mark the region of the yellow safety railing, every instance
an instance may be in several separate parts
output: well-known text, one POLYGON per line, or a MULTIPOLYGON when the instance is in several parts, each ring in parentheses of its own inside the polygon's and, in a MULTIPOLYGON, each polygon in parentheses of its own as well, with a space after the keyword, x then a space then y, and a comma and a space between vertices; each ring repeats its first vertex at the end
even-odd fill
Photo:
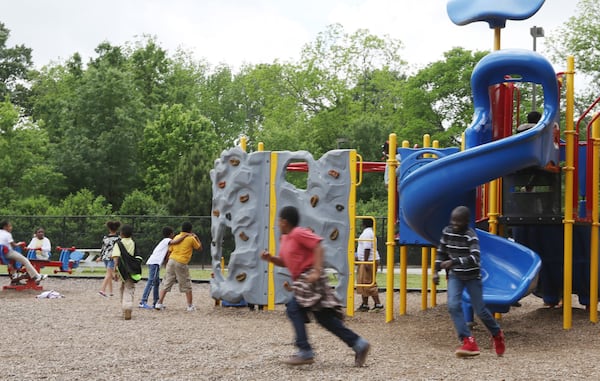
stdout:
MULTIPOLYGON (((362 220, 369 219, 373 221, 373 239, 365 239, 355 238, 355 243, 362 242, 366 242, 371 241, 373 249, 372 250, 373 260, 360 260, 360 258, 354 258, 354 265, 368 264, 372 265, 372 280, 369 284, 355 283, 355 287, 371 287, 376 284, 377 262, 376 254, 377 250, 376 221, 374 217, 370 216, 356 216, 355 218, 358 220, 362 220)), ((354 266, 350 267, 354 269, 354 266)))

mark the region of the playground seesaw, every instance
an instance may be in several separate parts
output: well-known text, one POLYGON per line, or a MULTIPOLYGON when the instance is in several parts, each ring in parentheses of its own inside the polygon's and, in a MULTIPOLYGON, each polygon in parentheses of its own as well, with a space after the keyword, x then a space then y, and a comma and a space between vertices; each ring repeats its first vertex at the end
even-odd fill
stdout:
MULTIPOLYGON (((27 252, 27 256, 31 264, 38 273, 45 267, 55 267, 54 274, 61 273, 72 274, 72 269, 77 267, 82 255, 75 247, 65 248, 59 246, 57 249, 60 253, 58 261, 46 260, 40 260, 35 258, 35 253, 36 249, 32 248, 26 248, 25 243, 21 242, 16 249, 27 252)), ((11 289, 19 291, 28 289, 37 290, 43 290, 42 286, 36 283, 36 281, 29 276, 24 266, 14 260, 10 260, 5 256, 8 252, 8 248, 0 245, 0 263, 7 266, 8 275, 10 280, 10 284, 3 286, 3 289, 11 289)))

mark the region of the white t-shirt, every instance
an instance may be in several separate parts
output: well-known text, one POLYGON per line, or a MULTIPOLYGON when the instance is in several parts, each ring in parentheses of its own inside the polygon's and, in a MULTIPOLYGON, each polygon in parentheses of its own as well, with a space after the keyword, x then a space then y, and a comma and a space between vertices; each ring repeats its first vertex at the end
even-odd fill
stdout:
POLYGON ((5 246, 12 250, 12 246, 11 243, 15 241, 14 240, 11 233, 3 229, 0 229, 0 245, 1 245, 5 246))
POLYGON ((373 261, 373 251, 375 252, 375 256, 376 260, 380 261, 380 256, 375 246, 375 250, 373 248, 373 243, 374 233, 373 228, 367 227, 362 232, 359 237, 356 254, 355 254, 359 261, 364 261, 364 251, 370 248, 370 254, 366 261, 373 261))
POLYGON ((41 248, 41 250, 36 251, 36 255, 37 259, 49 259, 51 252, 51 242, 47 237, 43 237, 40 241, 35 235, 27 247, 31 249, 32 248, 41 248))
POLYGON ((154 264, 161 265, 168 251, 169 243, 171 240, 171 238, 163 238, 157 245, 154 249, 151 255, 148 259, 146 263, 148 265, 154 264))

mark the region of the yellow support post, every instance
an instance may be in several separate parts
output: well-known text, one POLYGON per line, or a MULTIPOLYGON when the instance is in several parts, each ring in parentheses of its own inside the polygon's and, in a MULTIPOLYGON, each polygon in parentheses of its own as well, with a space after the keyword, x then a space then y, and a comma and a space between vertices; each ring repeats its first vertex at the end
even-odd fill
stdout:
MULTIPOLYGON (((348 212, 350 228, 348 238, 348 250, 347 255, 349 267, 347 293, 346 314, 349 316, 354 316, 354 287, 355 283, 354 268, 354 254, 356 231, 356 223, 355 219, 356 213, 356 187, 358 186, 357 181, 357 157, 359 157, 354 149, 348 153, 350 154, 349 161, 350 177, 351 181, 348 204, 348 212)), ((359 176, 362 178, 362 158, 360 158, 360 163, 361 163, 359 176)), ((372 280, 376 280, 375 273, 372 280)), ((373 230, 376 231, 374 222, 373 230)), ((376 266, 374 266, 374 270, 376 273, 376 266)), ((377 250, 376 249, 376 245, 372 246, 377 250)), ((373 257, 375 260, 375 252, 373 257)))
MULTIPOLYGON (((421 310, 426 310, 428 305, 428 277, 429 247, 422 247, 421 250, 421 310)), ((431 138, 429 134, 423 134, 423 148, 431 148, 431 138)), ((430 158, 433 156, 430 154, 425 154, 424 157, 426 158, 430 158)))
MULTIPOLYGON (((399 311, 400 315, 405 315, 407 311, 407 247, 403 245, 400 248, 400 302, 399 311)), ((402 143, 402 148, 410 148, 410 143, 405 139, 402 143)))
POLYGON ((590 321, 594 323, 598 323, 598 313, 597 309, 598 299, 598 274, 599 256, 598 252, 599 246, 598 238, 599 230, 599 199, 600 167, 598 160, 600 160, 600 114, 596 114, 592 127, 593 154, 592 155, 592 194, 590 195, 592 199, 592 219, 590 257, 590 300, 589 305, 590 317, 590 321))
MULTIPOLYGON (((433 307, 437 306, 437 285, 433 281, 433 276, 435 273, 435 263, 437 251, 436 247, 432 247, 430 257, 431 255, 430 266, 430 274, 432 275, 431 282, 431 306, 433 307)), ((439 140, 434 140, 432 145, 434 149, 439 149, 439 140)))
POLYGON ((435 262, 436 258, 437 250, 435 247, 431 247, 430 249, 431 263, 431 268, 430 266, 432 276, 431 287, 431 306, 433 307, 437 306, 437 286, 433 281, 433 274, 435 274, 435 262))
MULTIPOLYGON (((276 247, 276 242, 274 233, 276 224, 276 212, 277 208, 276 201, 276 191, 275 186, 277 174, 278 156, 276 152, 271 152, 270 157, 270 180, 269 227, 269 246, 268 250, 271 255, 275 255, 276 247)), ((274 270, 274 264, 270 262, 268 264, 268 302, 267 309, 271 311, 275 310, 275 293, 274 270)))
POLYGON ((399 311, 400 315, 405 315, 407 311, 407 246, 403 245, 400 248, 400 307, 399 311))
MULTIPOLYGON (((488 229, 490 233, 494 234, 498 234, 498 180, 496 179, 489 182, 489 192, 488 215, 488 229)), ((494 28, 494 51, 500 50, 501 46, 501 28, 494 28)))
POLYGON ((387 262, 386 267, 387 271, 386 278, 386 322, 391 322, 393 318, 394 262, 395 232, 396 198, 396 169, 398 165, 396 158, 397 136, 393 133, 389 135, 389 154, 387 162, 388 166, 388 209, 387 232, 386 248, 387 262))
POLYGON ((569 56, 567 60, 567 66, 566 79, 567 83, 566 94, 566 113, 565 117, 566 123, 565 137, 566 139, 566 161, 564 169, 565 175, 565 214, 563 222, 564 226, 564 255, 563 300, 563 329, 570 329, 572 326, 572 305, 571 301, 572 289, 572 277, 573 231, 574 219, 573 208, 574 186, 574 176, 575 144, 574 115, 574 60, 573 56, 569 56))
POLYGON ((429 251, 429 247, 423 246, 421 249, 421 306, 421 310, 427 310, 428 288, 427 275, 428 271, 429 251))

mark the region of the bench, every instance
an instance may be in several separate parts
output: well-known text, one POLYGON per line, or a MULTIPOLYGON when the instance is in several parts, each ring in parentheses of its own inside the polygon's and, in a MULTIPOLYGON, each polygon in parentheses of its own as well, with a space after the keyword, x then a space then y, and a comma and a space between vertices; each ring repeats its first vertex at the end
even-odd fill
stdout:
POLYGON ((93 272, 96 268, 103 269, 106 267, 102 261, 98 262, 96 260, 99 256, 101 252, 101 249, 90 248, 92 249, 76 249, 83 254, 83 258, 79 262, 76 271, 81 273, 84 269, 93 272))

